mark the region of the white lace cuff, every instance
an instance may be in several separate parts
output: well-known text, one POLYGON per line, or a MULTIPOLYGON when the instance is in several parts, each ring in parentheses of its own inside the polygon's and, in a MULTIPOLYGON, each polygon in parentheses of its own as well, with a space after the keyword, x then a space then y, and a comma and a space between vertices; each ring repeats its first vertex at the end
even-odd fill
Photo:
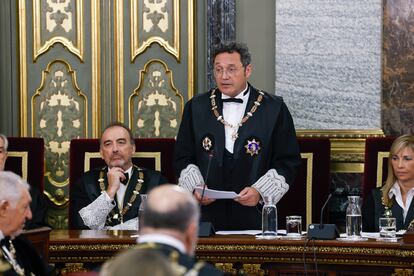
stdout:
POLYGON ((200 185, 204 185, 204 180, 202 175, 199 169, 196 165, 192 164, 189 164, 186 168, 181 171, 180 176, 178 180, 178 185, 192 193, 195 187, 200 185))
POLYGON ((109 230, 138 230, 138 217, 131 219, 123 223, 115 225, 116 226, 108 226, 104 227, 104 229, 109 230))
POLYGON ((257 181, 251 186, 259 192, 262 198, 266 196, 274 196, 274 203, 276 204, 283 196, 289 189, 289 185, 286 183, 285 178, 281 175, 279 175, 275 169, 271 169, 257 181))
POLYGON ((87 206, 81 209, 79 213, 83 221, 86 226, 93 230, 100 230, 104 229, 107 216, 115 206, 114 201, 107 201, 105 191, 100 196, 87 206))

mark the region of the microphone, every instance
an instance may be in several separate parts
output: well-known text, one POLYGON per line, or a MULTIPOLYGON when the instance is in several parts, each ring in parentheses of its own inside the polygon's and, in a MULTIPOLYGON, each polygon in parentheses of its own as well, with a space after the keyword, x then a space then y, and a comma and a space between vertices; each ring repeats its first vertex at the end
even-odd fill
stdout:
POLYGON ((206 188, 209 175, 210 168, 211 166, 211 162, 214 156, 214 150, 211 150, 208 155, 208 164, 207 166, 205 179, 202 191, 200 202, 200 206, 201 208, 201 203, 204 197, 205 191, 206 188))
POLYGON ((335 239, 339 236, 339 232, 335 224, 323 224, 323 214, 326 206, 332 196, 332 192, 328 196, 321 209, 320 222, 319 224, 311 224, 308 226, 307 237, 308 239, 312 239, 317 240, 317 239, 328 240, 335 239))
POLYGON ((331 192, 328 196, 328 197, 325 202, 321 209, 320 218, 320 223, 319 228, 323 228, 323 215, 325 208, 327 204, 331 198, 332 197, 332 193, 331 192))
MULTIPOLYGON (((202 222, 202 220, 199 224, 199 228, 198 235, 200 237, 208 237, 215 234, 214 225, 210 222, 202 222)), ((208 162, 206 172, 205 179, 201 195, 200 204, 200 210, 201 208, 202 200, 203 200, 208 179, 212 160, 214 156, 214 150, 211 150, 208 154, 208 162)))

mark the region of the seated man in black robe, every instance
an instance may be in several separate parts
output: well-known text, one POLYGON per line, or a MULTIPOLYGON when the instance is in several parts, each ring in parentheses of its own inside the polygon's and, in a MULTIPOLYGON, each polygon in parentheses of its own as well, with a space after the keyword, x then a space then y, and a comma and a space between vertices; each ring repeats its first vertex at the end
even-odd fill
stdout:
MULTIPOLYGON (((48 203, 46 197, 39 189, 36 185, 39 183, 31 183, 32 185, 30 190, 31 200, 30 206, 32 214, 32 218, 26 221, 25 226, 26 231, 27 230, 47 226, 49 226, 46 221, 47 219, 47 215, 48 203)), ((4 170, 8 154, 8 140, 6 136, 0 133, 0 171, 4 170)))
POLYGON ((0 174, 0 275, 49 275, 48 267, 28 240, 21 236, 19 236, 23 229, 25 221, 32 218, 32 213, 30 207, 31 198, 29 192, 29 185, 17 175, 12 172, 7 172, 1 171, 0 174))
POLYGON ((132 162, 132 156, 135 151, 135 146, 133 137, 130 129, 122 123, 113 123, 105 128, 100 139, 100 153, 107 166, 93 169, 87 172, 71 187, 70 202, 70 206, 71 224, 77 229, 93 229, 97 230, 102 229, 136 230, 138 227, 138 212, 141 201, 140 194, 145 194, 154 187, 167 182, 160 172, 147 169, 135 166, 132 162))

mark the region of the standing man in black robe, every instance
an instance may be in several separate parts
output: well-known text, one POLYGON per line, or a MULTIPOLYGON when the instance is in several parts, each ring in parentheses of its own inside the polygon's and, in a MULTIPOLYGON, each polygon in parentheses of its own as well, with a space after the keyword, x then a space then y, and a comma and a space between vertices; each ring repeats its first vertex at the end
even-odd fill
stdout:
POLYGON ((206 184, 211 189, 234 191, 240 195, 235 200, 216 200, 208 198, 195 191, 194 195, 202 204, 202 220, 212 222, 216 230, 261 229, 261 213, 258 205, 265 196, 272 196, 276 204, 288 190, 293 181, 301 160, 292 117, 282 98, 256 89, 247 81, 252 71, 251 58, 247 47, 243 44, 232 42, 218 46, 213 53, 213 67, 217 88, 194 97, 186 104, 177 139, 175 161, 179 185, 193 193, 195 187, 206 184))

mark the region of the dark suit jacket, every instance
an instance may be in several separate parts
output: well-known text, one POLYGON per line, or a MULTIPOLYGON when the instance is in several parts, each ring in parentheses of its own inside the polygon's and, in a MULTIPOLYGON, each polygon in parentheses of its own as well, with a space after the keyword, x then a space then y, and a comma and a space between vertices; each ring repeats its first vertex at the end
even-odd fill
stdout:
MULTIPOLYGON (((30 242, 22 236, 18 236, 13 240, 13 244, 16 251, 16 259, 18 263, 25 271, 25 275, 31 275, 31 273, 37 276, 48 275, 52 275, 54 274, 47 265, 30 242)), ((11 276, 18 275, 12 268, 7 271, 3 272, 0 271, 0 275, 11 276)), ((6 238, 0 241, 1 245, 7 247, 10 251, 9 244, 9 238, 6 238)), ((1 263, 7 262, 2 254, 0 254, 1 259, 0 262, 1 263)))
MULTIPOLYGON (((384 213, 385 209, 382 203, 382 194, 380 188, 375 188, 370 192, 364 200, 362 207, 362 223, 363 231, 368 232, 379 232, 379 219, 384 213)), ((414 218, 414 201, 412 201, 407 214, 405 221, 405 223, 403 219, 403 210, 393 197, 393 203, 391 208, 392 216, 396 218, 396 225, 397 231, 403 229, 407 229, 410 223, 414 218)))
MULTIPOLYGON (((173 269, 177 269, 178 267, 185 268, 185 274, 192 269, 198 264, 202 267, 197 275, 204 276, 214 276, 225 275, 224 273, 213 266, 209 264, 202 261, 198 261, 194 258, 182 253, 174 247, 168 245, 157 243, 142 243, 137 245, 138 248, 146 248, 160 252, 169 259, 172 264, 173 269)), ((182 271, 181 269, 177 271, 182 271)))
MULTIPOLYGON (((212 159, 207 184, 209 188, 239 192, 244 188, 252 185, 270 169, 275 169, 280 175, 284 176, 287 183, 292 184, 301 161, 294 125, 291 115, 286 105, 281 97, 276 96, 265 93, 262 101, 256 112, 239 129, 239 138, 235 141, 232 159, 232 168, 226 168, 225 157, 225 129, 223 124, 217 120, 211 109, 210 93, 203 93, 194 97, 186 104, 176 143, 175 160, 177 175, 190 164, 194 164, 198 166, 205 180, 209 159, 209 154, 204 148, 202 142, 206 136, 213 142, 214 155, 212 159), (259 143, 260 149, 258 154, 250 155, 245 148, 252 139, 259 143)), ((261 229, 261 207, 247 207, 231 200, 217 200, 213 203, 202 207, 202 220, 211 221, 217 230, 261 229)), ((249 99, 246 108, 246 112, 250 111, 259 94, 258 90, 249 85, 250 89, 249 99)), ((222 108, 221 93, 217 91, 215 97, 218 111, 222 115, 222 108)))
POLYGON ((32 199, 30 206, 32 213, 32 219, 25 222, 25 230, 26 230, 47 226, 49 226, 46 221, 47 216, 48 204, 46 197, 36 186, 31 186, 30 190, 30 194, 32 199))
MULTIPOLYGON (((100 171, 105 168, 96 168, 87 172, 71 187, 69 219, 71 228, 76 229, 89 229, 83 222, 83 221, 79 214, 80 210, 88 205, 101 195, 101 190, 98 181, 100 171)), ((146 194, 153 188, 161 184, 167 183, 167 180, 162 176, 160 172, 142 168, 139 169, 144 172, 144 183, 139 193, 146 194)), ((138 178, 138 174, 135 168, 127 188, 124 198, 123 206, 126 206, 134 191, 138 178)), ((138 196, 124 216, 124 222, 138 216, 138 212, 141 201, 139 196, 138 196)), ((106 225, 112 226, 120 223, 115 221, 111 224, 106 225)), ((107 183, 106 172, 104 181, 106 189, 107 183)), ((118 213, 118 205, 114 208, 118 213)))

